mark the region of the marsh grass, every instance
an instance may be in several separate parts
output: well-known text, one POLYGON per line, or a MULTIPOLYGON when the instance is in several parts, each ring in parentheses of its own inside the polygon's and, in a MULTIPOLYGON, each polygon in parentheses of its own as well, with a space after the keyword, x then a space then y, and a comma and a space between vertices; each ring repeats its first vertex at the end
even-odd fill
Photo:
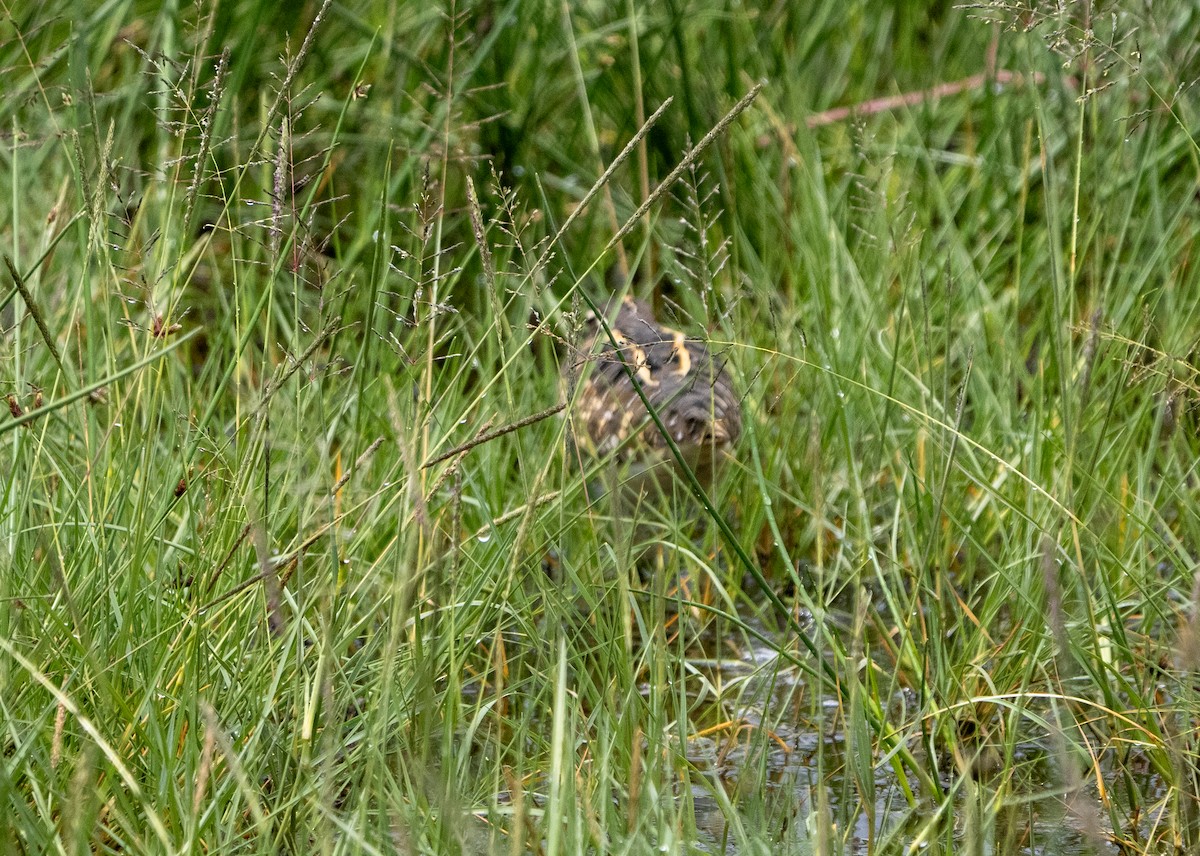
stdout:
POLYGON ((944 8, 915 4, 473 4, 93 4, 48 3, 7 7, 0 26, 2 249, 11 266, 0 287, 0 388, 12 417, 0 426, 0 848, 8 852, 644 853, 1160 853, 1197 847, 1197 365, 1195 11, 1185 4, 944 8), (578 458, 558 404, 584 310, 627 281, 730 360, 747 413, 737 456, 701 503, 682 479, 675 499, 625 507, 588 497, 611 463, 578 458), (951 86, 941 98, 896 97, 1004 69, 1006 85, 951 86))

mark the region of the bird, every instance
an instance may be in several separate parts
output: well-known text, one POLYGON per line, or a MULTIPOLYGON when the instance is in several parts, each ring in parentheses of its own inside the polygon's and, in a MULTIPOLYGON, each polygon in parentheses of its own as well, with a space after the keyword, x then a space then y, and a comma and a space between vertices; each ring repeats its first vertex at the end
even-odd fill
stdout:
POLYGON ((587 313, 577 359, 566 363, 562 373, 567 384, 582 375, 580 390, 571 413, 576 445, 594 457, 610 460, 610 468, 620 470, 623 486, 645 492, 656 484, 665 490, 674 474, 682 474, 665 435, 669 436, 703 487, 709 487, 720 463, 731 455, 742 428, 741 404, 722 356, 714 356, 705 342, 660 323, 648 303, 628 296, 610 302, 602 312, 611 332, 611 339, 594 311, 587 313), (657 415, 662 428, 649 415, 638 386, 657 415))

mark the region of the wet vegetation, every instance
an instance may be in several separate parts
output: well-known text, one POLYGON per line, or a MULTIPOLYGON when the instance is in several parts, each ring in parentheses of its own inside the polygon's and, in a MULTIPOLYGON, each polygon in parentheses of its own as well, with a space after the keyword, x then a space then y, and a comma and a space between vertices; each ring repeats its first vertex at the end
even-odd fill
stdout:
POLYGON ((1197 217, 1200 14, 1191 3, 732 2, 212 2, 7 2, 0 9, 0 251, 0 657, 0 851, 38 853, 772 853, 1183 853, 1200 849, 1200 720, 1197 217), (571 436, 580 332, 589 307, 627 290, 721 357, 742 397, 742 430, 732 459, 704 486, 680 471, 645 496, 590 488, 622 477, 615 459, 580 454, 571 436))

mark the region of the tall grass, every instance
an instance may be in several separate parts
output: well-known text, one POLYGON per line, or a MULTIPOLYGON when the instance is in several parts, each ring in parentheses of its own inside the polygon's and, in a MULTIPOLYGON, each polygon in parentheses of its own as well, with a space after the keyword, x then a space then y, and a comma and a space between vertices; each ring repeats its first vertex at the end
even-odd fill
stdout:
POLYGON ((1197 14, 1187 3, 1024 5, 633 3, 164 4, 48 2, 6 5, 0 28, 0 177, 9 204, 0 207, 0 389, 11 413, 0 433, 0 849, 13 852, 643 853, 1185 853, 1200 841, 1196 763, 1197 325, 1195 79, 1197 14), (559 402, 574 406, 571 365, 586 305, 627 286, 726 357, 743 394, 746 427, 735 457, 706 497, 622 504, 588 496, 614 464, 577 456, 559 402))

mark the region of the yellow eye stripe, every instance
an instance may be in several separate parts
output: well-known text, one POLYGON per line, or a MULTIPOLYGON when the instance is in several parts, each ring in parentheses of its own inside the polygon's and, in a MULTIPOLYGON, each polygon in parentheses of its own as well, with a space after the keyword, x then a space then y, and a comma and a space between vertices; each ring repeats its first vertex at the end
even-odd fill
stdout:
POLYGON ((591 453, 602 456, 620 449, 619 458, 653 465, 655 458, 663 458, 667 444, 649 417, 625 366, 629 367, 676 444, 689 459, 714 458, 716 452, 730 447, 740 434, 741 420, 740 404, 722 365, 714 359, 703 342, 657 322, 649 306, 626 296, 618 306, 615 318, 608 309, 610 339, 594 316, 589 317, 580 360, 570 367, 575 370, 585 364, 585 377, 573 418, 577 437, 591 453), (638 438, 626 443, 634 431, 640 432, 638 438))

